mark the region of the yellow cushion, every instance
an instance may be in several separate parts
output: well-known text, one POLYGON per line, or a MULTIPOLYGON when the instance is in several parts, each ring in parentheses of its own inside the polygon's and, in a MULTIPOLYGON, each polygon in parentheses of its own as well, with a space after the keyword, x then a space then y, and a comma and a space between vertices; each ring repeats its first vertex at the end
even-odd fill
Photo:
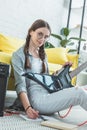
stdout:
MULTIPOLYGON (((11 64, 11 57, 13 52, 15 51, 25 43, 25 41, 20 39, 8 36, 6 36, 2 34, 0 34, 0 62, 7 63, 7 64, 11 64)), ((8 83, 8 88, 6 89, 13 90, 14 90, 14 78, 13 71, 11 68, 11 72, 8 83)))
POLYGON ((15 81, 13 73, 13 70, 11 70, 11 73, 9 78, 8 83, 7 89, 10 90, 15 90, 15 81))
MULTIPOLYGON (((68 60, 72 62, 73 63, 72 66, 72 70, 73 70, 78 67, 78 61, 79 55, 77 54, 68 54, 67 52, 67 56, 68 60)), ((72 82, 73 85, 76 85, 76 77, 77 76, 73 77, 72 82)))
POLYGON ((5 52, 11 54, 13 53, 11 52, 13 52, 19 48, 19 47, 23 45, 25 41, 20 39, 7 36, 6 36, 2 34, 0 34, 0 51, 5 52))
POLYGON ((62 65, 52 63, 48 63, 48 67, 49 67, 50 74, 54 73, 56 71, 61 69, 62 65))
POLYGON ((73 64, 72 63, 72 68, 76 68, 78 65, 78 61, 79 55, 77 54, 68 54, 67 52, 67 57, 69 62, 70 60, 73 64))
POLYGON ((68 60, 66 55, 68 50, 67 49, 62 47, 57 47, 59 48, 51 48, 45 49, 48 59, 48 62, 58 64, 63 64, 68 61, 68 60))
MULTIPOLYGON (((12 55, 4 52, 0 52, 0 62, 5 63, 10 65, 11 63, 11 57, 12 55)), ((14 79, 13 70, 11 68, 11 72, 9 77, 7 89, 10 90, 14 90, 15 86, 14 85, 14 79)))
POLYGON ((11 64, 11 54, 6 53, 4 52, 0 52, 0 62, 7 63, 7 64, 11 64))

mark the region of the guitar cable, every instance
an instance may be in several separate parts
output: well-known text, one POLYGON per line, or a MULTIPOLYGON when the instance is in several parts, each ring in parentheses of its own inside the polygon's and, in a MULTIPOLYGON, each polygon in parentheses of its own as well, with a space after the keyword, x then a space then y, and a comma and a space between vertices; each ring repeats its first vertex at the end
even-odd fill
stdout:
POLYGON ((71 110, 72 106, 70 106, 70 107, 66 114, 62 116, 60 113, 59 111, 58 114, 60 118, 64 118, 68 116, 71 110))
MULTIPOLYGON (((66 114, 65 115, 61 115, 59 111, 58 113, 59 117, 63 119, 64 118, 68 116, 72 108, 72 106, 70 106, 70 107, 66 114)), ((87 120, 77 125, 79 127, 83 126, 83 125, 87 124, 87 120)), ((86 88, 85 90, 87 90, 86 88)))

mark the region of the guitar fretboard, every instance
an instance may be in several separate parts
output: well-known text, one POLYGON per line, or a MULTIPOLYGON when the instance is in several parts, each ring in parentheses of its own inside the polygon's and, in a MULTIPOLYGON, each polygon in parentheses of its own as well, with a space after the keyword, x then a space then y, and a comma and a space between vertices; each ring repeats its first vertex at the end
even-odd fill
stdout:
POLYGON ((70 77, 72 78, 78 74, 87 67, 87 60, 86 62, 82 64, 77 68, 71 72, 70 73, 70 77))

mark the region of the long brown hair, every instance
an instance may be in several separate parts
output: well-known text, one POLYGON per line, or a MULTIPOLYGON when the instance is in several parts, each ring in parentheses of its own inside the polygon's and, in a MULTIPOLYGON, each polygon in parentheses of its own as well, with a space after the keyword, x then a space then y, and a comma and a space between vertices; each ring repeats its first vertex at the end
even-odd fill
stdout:
MULTIPOLYGON (((41 19, 39 19, 35 21, 31 26, 28 31, 28 33, 26 39, 24 50, 25 58, 25 69, 30 68, 31 68, 31 65, 28 57, 29 55, 29 47, 30 37, 31 39, 30 33, 31 31, 35 31, 36 29, 44 27, 48 28, 48 29, 50 32, 51 34, 51 29, 48 23, 45 21, 41 19)), ((44 45, 42 45, 39 49, 39 56, 42 61, 42 73, 46 72, 45 71, 45 63, 44 65, 45 54, 44 45)))

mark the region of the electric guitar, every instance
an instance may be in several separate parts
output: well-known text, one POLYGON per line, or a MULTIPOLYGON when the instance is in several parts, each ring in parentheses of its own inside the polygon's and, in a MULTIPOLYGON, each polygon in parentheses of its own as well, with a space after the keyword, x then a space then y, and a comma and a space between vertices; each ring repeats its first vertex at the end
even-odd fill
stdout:
POLYGON ((30 72, 22 74, 22 76, 24 76, 36 82, 41 85, 51 93, 54 92, 67 88, 73 87, 72 82, 71 84, 71 79, 78 74, 84 69, 87 67, 87 61, 74 70, 70 72, 69 69, 70 71, 70 66, 68 65, 65 66, 61 69, 60 69, 56 75, 43 74, 35 73, 30 72))

